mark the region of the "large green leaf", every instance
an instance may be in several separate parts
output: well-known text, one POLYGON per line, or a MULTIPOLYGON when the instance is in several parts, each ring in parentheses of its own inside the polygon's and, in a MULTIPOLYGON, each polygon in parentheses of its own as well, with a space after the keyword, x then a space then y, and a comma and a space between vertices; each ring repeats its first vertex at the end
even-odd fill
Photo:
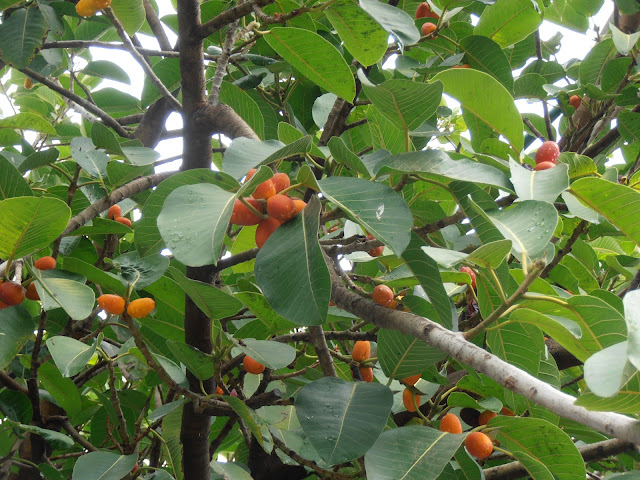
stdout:
POLYGON ((21 8, 11 12, 11 15, 6 17, 0 25, 0 56, 4 62, 13 66, 19 69, 26 67, 35 55, 37 50, 42 44, 46 35, 47 28, 47 24, 43 15, 35 5, 28 8, 21 8))
POLYGON ((47 246, 63 232, 70 218, 71 210, 63 201, 53 197, 35 197, 29 196, 10 198, 0 201, 0 254, 0 258, 18 258, 27 255, 47 246))
MULTIPOLYGON (((154 64, 152 69, 158 78, 169 91, 171 91, 178 87, 180 83, 180 66, 178 58, 164 58, 154 64)), ((145 77, 144 85, 141 96, 141 101, 143 105, 148 105, 162 96, 161 92, 158 89, 151 81, 149 77, 145 77)))
POLYGON ((128 84, 131 84, 131 80, 129 74, 116 63, 105 60, 95 60, 88 63, 80 73, 100 78, 110 79, 128 84))
POLYGON ((250 338, 243 338, 240 347, 242 351, 258 362, 272 369, 276 369, 285 367, 293 362, 296 356, 296 350, 289 345, 273 341, 263 340, 258 340, 250 338))
POLYGON ((583 480, 586 473, 584 462, 577 447, 569 436, 559 428, 544 420, 531 418, 500 416, 491 420, 489 426, 497 428, 497 438, 500 442, 502 447, 513 453, 516 459, 522 460, 525 467, 533 475, 532 467, 537 464, 545 467, 552 473, 553 477, 559 480, 583 480))
POLYGON ((212 377, 214 374, 214 361, 213 357, 205 353, 190 345, 180 342, 169 340, 167 342, 167 346, 179 361, 182 362, 193 375, 200 380, 205 380, 212 377))
POLYGON ((470 35, 460 40, 460 48, 465 54, 465 58, 470 67, 476 69, 481 70, 491 75, 503 85, 511 92, 514 88, 514 82, 510 63, 501 47, 496 42, 485 36, 475 35, 470 35))
POLYGON ((377 383, 349 382, 333 377, 325 377, 303 387, 296 396, 296 413, 300 423, 309 441, 323 460, 330 466, 352 460, 364 454, 374 443, 384 428, 393 403, 393 397, 389 388, 377 383))
POLYGON ((34 322, 30 314, 24 307, 19 305, 12 308, 5 308, 0 311, 0 368, 4 369, 11 362, 33 334, 34 328, 34 322))
POLYGON ((103 150, 96 149, 91 139, 86 137, 76 137, 71 140, 71 153, 75 161, 91 176, 102 180, 106 175, 106 168, 110 158, 105 154, 103 150))
POLYGON ((452 328, 452 311, 451 302, 444 288, 437 263, 421 248, 427 245, 414 231, 411 235, 411 241, 407 249, 403 252, 402 257, 405 261, 427 294, 437 313, 439 319, 433 319, 447 328, 452 328))
POLYGON ((412 336, 407 335, 395 330, 381 329, 378 334, 377 345, 377 356, 383 371, 388 377, 399 378, 403 378, 420 373, 427 369, 446 357, 446 354, 441 351, 429 346, 424 342, 412 336))
POLYGON ((120 455, 108 452, 98 451, 88 453, 80 457, 75 463, 72 476, 72 480, 119 480, 129 473, 137 463, 138 459, 138 454, 128 455, 120 455))
POLYGON ((640 193, 630 187, 605 180, 601 178, 582 178, 573 183, 569 190, 581 203, 603 216, 638 245, 640 245, 640 223, 636 219, 640 206, 640 193))
POLYGON ((590 83, 592 84, 596 84, 600 78, 605 67, 611 59, 612 59, 618 54, 612 39, 608 38, 596 44, 581 62, 579 74, 581 84, 586 85, 590 83))
POLYGON ((142 2, 135 0, 113 0, 110 6, 114 14, 122 24, 126 32, 132 37, 142 26, 145 20, 145 11, 142 2))
POLYGON ((611 397, 618 393, 620 388, 637 370, 627 360, 627 348, 628 342, 622 342, 617 344, 610 346, 590 356, 584 363, 584 376, 588 389, 593 393, 600 397, 611 397))
POLYGON ((174 267, 170 267, 169 272, 174 279, 199 308, 204 313, 210 318, 215 319, 219 319, 236 314, 242 308, 242 303, 236 298, 222 290, 206 283, 187 278, 181 271, 174 267))
POLYGON ((565 164, 559 164, 553 168, 541 171, 529 170, 511 159, 510 161, 511 177, 511 181, 520 200, 535 200, 553 203, 562 192, 566 190, 569 186, 568 166, 565 164))
POLYGON ((142 218, 136 222, 135 235, 135 242, 136 248, 143 256, 159 252, 165 247, 157 225, 156 218, 162 209, 165 200, 169 193, 179 186, 196 184, 205 182, 215 184, 226 190, 238 189, 238 184, 234 179, 221 172, 216 172, 206 169, 193 169, 176 174, 160 183, 147 199, 142 210, 142 218))
POLYGON ((422 426, 405 426, 400 428, 393 428, 383 433, 365 456, 365 467, 368 480, 436 480, 464 439, 464 435, 455 435, 422 426))
POLYGON ((513 242, 512 253, 519 259, 523 253, 532 258, 541 253, 546 247, 552 236, 558 220, 558 213, 552 204, 533 200, 527 200, 502 210, 491 210, 485 213, 505 238, 513 242))
POLYGON ((66 449, 72 447, 76 442, 70 437, 59 432, 53 430, 41 428, 33 425, 12 424, 12 426, 21 430, 31 432, 41 436, 46 441, 55 449, 66 449))
POLYGON ((160 254, 156 254, 142 257, 135 250, 121 255, 113 259, 113 264, 114 268, 123 279, 126 283, 133 285, 135 289, 140 289, 152 284, 162 276, 169 266, 170 261, 168 257, 160 254))
POLYGON ((351 1, 351 0, 335 4, 323 11, 344 43, 346 48, 363 66, 369 66, 374 64, 382 58, 388 46, 388 35, 380 25, 362 9, 351 1))
POLYGON ((606 398, 600 397, 589 391, 585 392, 576 400, 575 404, 595 411, 613 411, 624 414, 636 415, 640 414, 640 372, 636 372, 620 389, 618 393, 612 397, 606 398))
POLYGON ((269 238, 256 257, 255 271, 256 281, 275 312, 298 325, 319 325, 325 322, 329 303, 331 286, 329 271, 318 242, 317 233, 321 205, 315 196, 296 218, 280 226, 269 238))
POLYGON ((1 119, 0 120, 0 129, 5 128, 26 130, 30 130, 47 134, 56 135, 56 132, 48 120, 41 116, 31 112, 23 112, 1 119))
POLYGON ((55 363, 61 373, 65 377, 72 377, 84 369, 96 350, 97 343, 93 342, 91 346, 69 337, 61 336, 53 336, 46 340, 47 347, 52 356, 55 363))
POLYGON ((542 13, 536 3, 530 0, 498 0, 496 3, 485 8, 474 30, 474 35, 482 35, 490 38, 496 42, 500 47, 505 48, 527 38, 530 34, 537 30, 542 21, 542 13))
POLYGON ((514 150, 518 152, 524 147, 523 125, 520 114, 509 91, 500 83, 490 75, 474 69, 449 69, 435 76, 433 80, 440 80, 444 85, 444 92, 460 102, 464 110, 506 138, 511 144, 514 150))
POLYGON ((624 298, 625 319, 627 324, 627 346, 627 356, 630 363, 640 370, 640 292, 636 290, 627 292, 624 298))
POLYGON ((365 76, 360 76, 363 86, 364 92, 381 113, 397 127, 405 131, 412 131, 421 125, 434 114, 441 101, 443 88, 441 82, 425 83, 415 82, 403 79, 391 79, 379 85, 375 85, 368 81, 365 76))
POLYGON ((352 103, 355 95, 355 81, 348 65, 342 56, 332 44, 314 32, 300 28, 286 27, 273 27, 269 34, 264 37, 269 45, 293 67, 298 70, 305 76, 318 85, 352 103))
POLYGON ((220 102, 233 108, 236 113, 249 124, 259 138, 264 138, 264 118, 257 103, 243 90, 234 84, 227 82, 222 82, 219 97, 220 102))
POLYGON ((200 266, 208 264, 216 264, 223 246, 223 242, 235 200, 235 195, 224 190, 214 184, 197 184, 181 186, 172 191, 167 197, 157 219, 158 228, 163 240, 176 259, 189 266, 200 266))
POLYGON ((261 141, 244 137, 239 137, 233 140, 231 144, 225 151, 223 167, 223 171, 234 178, 239 179, 247 174, 249 170, 260 165, 265 165, 292 156, 311 151, 313 143, 310 136, 305 136, 287 145, 275 140, 261 141))
POLYGON ((318 182, 324 196, 334 203, 344 212, 361 225, 368 233, 373 235, 392 249, 396 255, 401 255, 409 243, 413 218, 410 210, 403 198, 390 188, 382 183, 368 181, 364 179, 340 177, 331 177, 318 182))
POLYGON ((561 25, 578 32, 585 33, 589 27, 589 19, 597 13, 605 0, 576 1, 572 0, 556 0, 552 3, 545 6, 545 20, 561 25))
POLYGON ((585 361, 590 355, 612 345, 626 340, 626 325, 624 317, 618 311, 603 300, 593 296, 575 295, 566 300, 566 306, 553 302, 538 300, 527 300, 522 303, 522 308, 511 313, 512 319, 531 323, 538 326, 551 335, 564 347, 581 361, 585 361), (574 323, 578 325, 581 331, 581 336, 577 335, 574 323), (544 315, 552 320, 544 320, 544 315))
POLYGON ((45 271, 40 270, 27 266, 31 274, 36 280, 36 288, 44 310, 51 310, 62 307, 73 320, 80 320, 84 319, 90 315, 93 309, 95 301, 95 294, 92 288, 85 284, 86 279, 84 277, 57 269, 45 271))
POLYGON ((382 160, 374 168, 375 174, 384 174, 392 172, 413 173, 422 173, 453 179, 495 186, 511 191, 513 188, 505 174, 497 168, 467 159, 452 160, 445 151, 438 149, 427 149, 418 151, 393 155, 382 160))
POLYGON ((517 324, 512 324, 500 325, 487 332, 486 341, 492 353, 509 363, 534 376, 537 376, 540 368, 540 353, 545 348, 543 335, 541 330, 529 324, 517 324))
POLYGON ((51 396, 66 412, 70 416, 76 415, 80 413, 83 406, 82 397, 77 387, 71 379, 63 377, 55 366, 52 363, 48 362, 41 365, 38 371, 38 380, 41 385, 51 396))
POLYGON ((393 36, 398 43, 400 47, 416 44, 420 39, 420 33, 416 27, 412 17, 402 10, 386 3, 375 0, 359 0, 360 7, 377 21, 389 34, 393 36))
POLYGON ((2 200, 13 197, 26 196, 32 196, 33 193, 27 182, 23 177, 15 166, 7 159, 3 156, 0 156, 0 200, 2 200))

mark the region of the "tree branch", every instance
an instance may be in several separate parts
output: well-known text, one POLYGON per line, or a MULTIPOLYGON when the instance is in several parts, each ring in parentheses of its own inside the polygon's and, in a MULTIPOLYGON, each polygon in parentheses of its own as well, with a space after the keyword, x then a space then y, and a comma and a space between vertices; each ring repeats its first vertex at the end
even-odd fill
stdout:
POLYGON ((154 174, 134 180, 126 185, 115 190, 107 197, 104 197, 91 205, 75 216, 71 218, 66 228, 59 237, 65 236, 77 229, 113 205, 124 199, 154 187, 177 172, 162 172, 164 173, 154 174))
POLYGON ((66 89, 57 83, 29 68, 18 70, 41 83, 71 101, 74 102, 103 121, 105 125, 110 127, 118 133, 122 138, 131 138, 130 133, 125 130, 114 118, 98 107, 90 102, 66 89))
MULTIPOLYGON (((577 447, 585 462, 588 462, 604 458, 633 449, 633 444, 617 439, 612 439, 577 447)), ((529 473, 519 461, 486 469, 483 472, 486 480, 514 480, 518 478, 530 476, 529 473)))
POLYGON ((132 43, 128 35, 125 31, 123 26, 112 12, 111 8, 106 8, 103 11, 115 27, 118 34, 122 40, 125 47, 134 58, 140 65, 151 82, 160 92, 174 110, 179 111, 183 108, 180 103, 171 93, 157 76, 150 65, 132 43))
POLYGON ((260 7, 273 3, 274 0, 250 0, 233 7, 219 14, 215 17, 207 22, 198 26, 194 34, 201 39, 203 39, 213 34, 222 28, 251 13, 254 4, 260 7))
POLYGON ((637 420, 618 414, 606 412, 592 412, 582 407, 574 406, 575 398, 557 390, 550 385, 507 363, 483 349, 465 340, 461 334, 450 331, 438 324, 429 320, 410 313, 384 308, 351 292, 342 286, 336 274, 332 271, 332 299, 339 306, 345 310, 380 327, 392 329, 413 336, 446 353, 477 371, 486 375, 506 388, 527 398, 533 402, 548 409, 562 417, 570 419, 611 436, 633 443, 640 443, 640 431, 637 420))

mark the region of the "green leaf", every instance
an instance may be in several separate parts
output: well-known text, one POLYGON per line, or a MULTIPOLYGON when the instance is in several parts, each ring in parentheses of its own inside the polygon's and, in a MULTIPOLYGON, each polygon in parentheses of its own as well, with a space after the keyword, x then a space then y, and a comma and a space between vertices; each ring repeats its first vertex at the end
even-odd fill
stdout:
POLYGON ((624 33, 620 30, 614 25, 610 24, 611 33, 613 42, 618 52, 619 53, 624 56, 628 55, 629 53, 637 43, 640 36, 640 32, 629 34, 624 33))
POLYGON ((176 188, 183 185, 191 185, 205 182, 215 184, 226 190, 231 190, 239 187, 238 183, 226 174, 205 169, 195 169, 176 174, 160 183, 152 192, 146 201, 142 210, 142 218, 136 222, 135 237, 136 248, 143 256, 159 252, 165 247, 157 225, 156 218, 160 212, 167 196, 176 188))
POLYGON ((321 87, 352 103, 355 96, 355 82, 352 72, 342 56, 333 45, 319 35, 311 31, 292 27, 273 27, 269 34, 264 37, 268 44, 294 68, 298 70, 305 76, 321 87))
POLYGON ((516 459, 521 460, 531 475, 531 460, 547 468, 557 480, 583 480, 586 473, 585 464, 577 447, 569 436, 559 428, 544 420, 520 417, 499 416, 491 420, 489 426, 498 428, 497 437, 502 447, 513 453, 516 459))
POLYGON ((23 257, 49 245, 63 232, 70 218, 71 210, 63 201, 52 197, 15 197, 0 201, 0 241, 0 258, 6 259, 23 257))
POLYGON ((29 398, 25 393, 15 390, 3 389, 0 393, 0 409, 6 417, 6 419, 25 424, 29 424, 32 420, 33 412, 29 398))
POLYGON ((82 398, 78 389, 71 379, 63 377, 53 364, 48 362, 41 365, 38 371, 38 379, 40 383, 58 405, 64 409, 69 416, 73 416, 79 414, 83 407, 82 398))
POLYGON ((93 145, 98 148, 103 149, 110 153, 117 154, 123 154, 121 146, 115 134, 108 128, 99 122, 95 122, 92 126, 91 131, 91 138, 93 145))
POLYGON ((187 400, 184 398, 179 398, 181 399, 171 402, 167 403, 157 408, 148 414, 148 419, 153 422, 164 417, 172 412, 176 409, 183 405, 187 400))
POLYGON ((156 254, 142 257, 135 250, 121 255, 113 259, 113 265, 123 279, 130 284, 135 284, 134 289, 140 289, 152 284, 160 278, 169 266, 170 261, 168 257, 160 254, 156 254))
POLYGON ((219 97, 220 102, 233 108, 238 115, 247 122, 259 138, 264 138, 264 118, 257 103, 243 90, 232 83, 226 82, 222 82, 219 97))
POLYGON ((567 306, 541 300, 526 300, 521 307, 511 314, 513 320, 524 321, 537 325, 554 338, 565 348, 581 361, 585 361, 589 356, 609 346, 622 342, 626 340, 626 326, 624 318, 618 311, 603 300, 593 296, 575 295, 566 299, 567 306), (581 336, 577 332, 575 323, 580 328, 581 336))
POLYGON ((226 462, 212 461, 210 464, 212 471, 219 475, 212 475, 210 480, 253 480, 253 478, 249 472, 236 463, 230 462, 226 462))
POLYGON ((581 406, 590 410, 599 411, 618 412, 616 413, 636 415, 640 414, 640 373, 636 372, 620 389, 619 393, 611 397, 605 398, 599 397, 592 392, 587 391, 576 400, 575 405, 581 406))
POLYGON ((511 92, 514 90, 514 82, 510 63, 500 45, 486 36, 475 35, 471 35, 461 39, 460 42, 461 51, 465 53, 465 59, 471 68, 483 71, 491 75, 502 84, 505 88, 511 92))
POLYGON ((579 76, 581 85, 596 84, 600 78, 603 71, 608 62, 618 54, 612 39, 607 38, 595 45, 582 61, 580 64, 579 76))
POLYGON ((421 249, 427 244, 414 232, 411 235, 411 242, 403 254, 402 257, 405 261, 427 294, 428 297, 434 306, 439 318, 433 320, 450 329, 452 328, 452 311, 451 302, 444 288, 437 263, 421 249))
POLYGON ((627 348, 628 342, 621 342, 595 353, 586 360, 584 364, 584 377, 588 387, 591 392, 600 397, 613 397, 636 370, 627 361, 627 348))
POLYGON ((383 430, 393 402, 392 394, 388 387, 377 383, 349 382, 333 377, 325 377, 306 385, 297 393, 295 406, 297 417, 309 441, 323 460, 329 465, 335 465, 355 459, 369 450, 383 430))
POLYGON ((482 265, 486 268, 497 269, 510 252, 512 247, 512 242, 509 240, 500 240, 498 241, 490 242, 480 246, 469 255, 466 260, 477 264, 482 265))
POLYGON ((420 373, 445 358, 446 354, 418 339, 395 330, 381 329, 378 334, 377 345, 377 356, 383 371, 389 378, 393 378, 402 379, 420 373))
POLYGON ((409 243, 413 218, 410 210, 403 198, 390 188, 382 183, 373 182, 358 178, 331 177, 318 182, 324 196, 335 204, 353 220, 361 225, 368 233, 373 235, 392 249, 396 255, 401 255, 409 243))
POLYGON ((623 139, 631 143, 640 141, 640 113, 624 111, 618 115, 618 129, 623 139))
POLYGON ((360 7, 372 17, 391 35, 397 40, 400 48, 410 45, 416 44, 420 39, 420 33, 416 27, 413 18, 402 10, 386 3, 380 2, 376 0, 359 0, 360 7))
POLYGON ((202 312, 212 319, 219 319, 236 314, 242 307, 242 303, 236 298, 222 290, 206 283, 189 279, 179 270, 174 267, 169 267, 169 272, 174 279, 202 312))
POLYGON ((182 362, 193 375, 200 380, 205 380, 212 377, 214 374, 214 361, 213 357, 201 351, 194 347, 181 342, 179 342, 168 340, 166 344, 169 349, 181 363, 182 362))
POLYGON ((491 350, 491 352, 503 360, 532 375, 537 377, 539 372, 540 364, 540 353, 545 348, 543 332, 535 326, 528 324, 509 323, 505 325, 500 325, 493 329, 487 332, 486 341, 491 350))
POLYGON ((53 336, 46 340, 47 347, 52 356, 55 363, 61 373, 65 377, 72 377, 84 369, 96 350, 97 344, 95 341, 92 345, 88 345, 72 338, 61 336, 53 336))
POLYGON ((129 473, 138 461, 138 455, 120 455, 108 452, 96 451, 98 452, 91 452, 80 457, 76 462, 73 469, 72 480, 119 480, 129 473))
MULTIPOLYGON (((523 126, 520 114, 509 91, 501 84, 491 76, 483 72, 473 69, 449 69, 436 75, 433 80, 440 80, 444 85, 444 92, 460 102, 464 110, 506 138, 516 152, 520 152, 524 145, 523 126)), ((513 2, 519 4, 519 0, 513 2)))
POLYGON ((66 449, 72 447, 75 443, 72 438, 59 432, 31 425, 13 424, 12 426, 21 430, 34 433, 42 437, 46 441, 55 449, 66 449))
POLYGON ((262 429, 259 423, 263 423, 251 409, 249 409, 243 401, 235 397, 225 395, 220 398, 228 403, 249 428, 261 446, 264 446, 265 440, 271 442, 270 435, 268 429, 262 429), (267 436, 265 439, 265 433, 267 436))
POLYGON ((349 51, 364 67, 372 65, 382 58, 388 46, 388 35, 380 25, 359 6, 348 0, 344 2, 334 4, 324 12, 349 51))
POLYGON ((56 135, 56 131, 47 120, 43 117, 34 113, 28 112, 23 112, 5 118, 0 120, 0 129, 5 128, 36 131, 36 132, 53 135, 56 135))
POLYGON ((370 177, 368 170, 361 160, 346 144, 342 138, 333 136, 329 141, 328 146, 330 151, 336 162, 346 166, 359 174, 361 174, 368 178, 370 177))
MULTIPOLYGON (((163 58, 153 65, 152 69, 158 78, 167 89, 171 91, 179 87, 180 83, 180 67, 178 58, 163 58)), ((149 105, 156 100, 161 98, 162 94, 147 76, 145 76, 143 90, 141 96, 141 101, 143 105, 149 105)))
POLYGON ((124 69, 123 69, 116 63, 105 60, 96 60, 87 63, 87 65, 82 69, 81 73, 99 78, 108 79, 128 84, 131 84, 131 79, 124 69))
POLYGON ((7 159, 3 156, 0 156, 0 200, 2 200, 13 197, 28 196, 32 196, 33 193, 27 182, 15 166, 7 159))
POLYGON ((132 37, 142 26, 145 20, 145 11, 142 2, 135 0, 113 0, 110 6, 115 16, 122 24, 126 32, 132 37))
POLYGON ((527 38, 530 34, 537 30, 542 21, 542 15, 536 3, 530 0, 499 0, 494 4, 489 6, 484 9, 474 30, 474 35, 482 35, 490 38, 496 42, 500 47, 505 48, 527 38))
POLYGON ((331 283, 328 269, 317 238, 317 231, 319 223, 320 203, 315 196, 296 218, 280 226, 268 239, 256 257, 255 271, 256 281, 275 312, 298 325, 320 325, 325 322, 330 298, 331 283))
POLYGON ((379 85, 375 85, 368 81, 364 75, 359 75, 362 82, 364 91, 367 96, 381 113, 397 127, 405 131, 415 130, 434 114, 441 101, 443 88, 441 82, 422 83, 401 79, 391 79, 379 85))
POLYGON ((569 186, 568 165, 559 163, 556 167, 540 171, 528 170, 510 158, 509 163, 511 171, 511 181, 520 200, 535 200, 553 203, 561 193, 565 191, 569 186))
POLYGON ((24 307, 19 305, 12 308, 5 308, 0 311, 0 368, 4 369, 15 357, 26 343, 29 337, 33 335, 34 327, 34 322, 29 313, 24 307))
POLYGON ((640 292, 636 290, 627 292, 624 298, 625 317, 627 328, 627 355, 629 362, 633 364, 640 371, 640 292))
POLYGON ((85 284, 86 278, 57 269, 53 270, 43 271, 33 268, 27 265, 27 269, 36 280, 36 288, 42 303, 43 309, 47 311, 62 307, 72 319, 77 320, 85 319, 91 314, 95 301, 95 295, 93 290, 89 286, 85 284))
POLYGON ((216 185, 208 184, 197 184, 178 187, 167 196, 161 211, 157 218, 158 228, 164 242, 178 261, 190 266, 199 266, 217 263, 235 200, 235 195, 225 191, 216 185))
POLYGON ((241 350, 255 360, 269 368, 276 369, 282 368, 292 363, 296 356, 296 350, 289 345, 274 341, 262 340, 258 340, 250 338, 243 338, 240 347, 241 350))
POLYGON ((252 168, 256 168, 260 165, 266 165, 282 159, 308 152, 311 150, 313 143, 311 136, 305 136, 285 146, 282 142, 274 140, 261 141, 244 137, 239 137, 233 140, 230 146, 226 149, 224 157, 223 170, 226 173, 237 179, 242 178, 252 168))
MULTIPOLYGON (((87 278, 91 282, 99 285, 104 289, 115 292, 121 296, 125 294, 126 288, 122 278, 117 276, 110 272, 106 272, 92 265, 74 257, 65 257, 61 259, 58 258, 60 268, 67 271, 79 274, 87 278)), ((118 223, 111 220, 105 220, 105 222, 114 223, 118 223)))
MULTIPOLYGON (((28 65, 36 54, 36 50, 41 46, 46 36, 47 24, 44 17, 40 11, 35 5, 29 8, 20 8, 12 12, 10 16, 7 16, 0 25, 0 56, 4 62, 18 69, 22 69, 28 65)), ((50 130, 54 128, 49 125, 50 130)))
POLYGON ((569 191, 584 205, 603 216, 623 233, 640 246, 640 222, 636 222, 636 213, 640 207, 640 193, 627 186, 615 183, 599 178, 582 178, 573 183, 569 191))
POLYGON ((365 456, 365 467, 368 480, 381 480, 398 479, 409 480, 433 480, 438 477, 451 458, 452 453, 456 451, 464 440, 464 435, 458 435, 441 432, 429 427, 419 426, 406 426, 398 428, 394 428, 383 433, 365 456))
POLYGON ((532 259, 544 250, 552 236, 558 220, 558 213, 552 204, 533 200, 527 200, 505 209, 487 211, 486 215, 505 238, 513 242, 512 254, 518 258, 525 254, 532 259))
POLYGON ((94 145, 92 139, 85 137, 76 137, 71 140, 71 153, 75 161, 91 176, 102 180, 106 175, 106 170, 107 164, 110 160, 109 156, 105 154, 103 150, 98 150, 94 145))
POLYGON ((511 191, 513 187, 504 173, 494 167, 467 159, 452 160, 445 151, 438 149, 428 149, 390 156, 379 162, 374 169, 376 176, 392 172, 413 173, 424 173, 448 179, 462 180, 481 184, 497 186, 505 190, 511 191))

